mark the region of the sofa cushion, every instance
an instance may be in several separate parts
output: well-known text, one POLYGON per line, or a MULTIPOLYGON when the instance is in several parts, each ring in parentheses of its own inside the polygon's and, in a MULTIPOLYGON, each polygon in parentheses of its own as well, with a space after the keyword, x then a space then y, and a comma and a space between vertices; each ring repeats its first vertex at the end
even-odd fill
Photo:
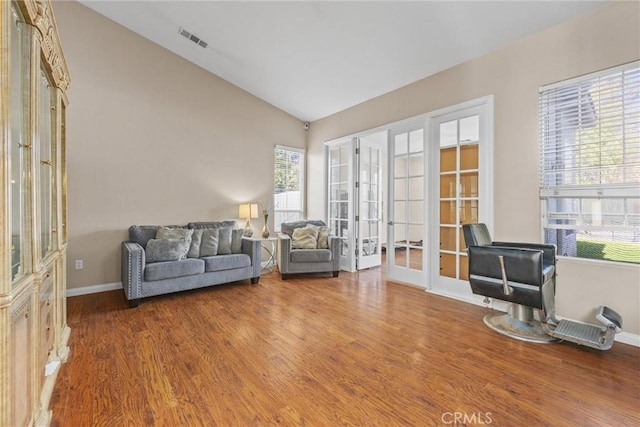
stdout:
POLYGON ((199 259, 188 258, 183 260, 177 261, 162 262, 147 264, 144 271, 144 281, 154 281, 174 278, 205 273, 204 272, 205 261, 199 259))
MULTIPOLYGON (((145 249, 147 244, 150 239, 155 239, 157 234, 158 226, 154 225, 141 225, 143 226, 132 225, 129 229, 129 241, 137 243, 145 249)), ((172 228, 184 228, 184 226, 176 225, 166 226, 172 228)))
POLYGON ((205 272, 212 272, 233 269, 251 266, 251 258, 246 254, 231 254, 229 255, 220 255, 202 258, 205 264, 205 272))
POLYGON ((194 229, 191 238, 191 243, 187 257, 190 258, 200 258, 200 250, 204 229, 194 229))
POLYGON ((129 241, 137 243, 145 249, 148 241, 155 238, 157 231, 157 226, 138 226, 134 225, 129 228, 129 241))
POLYGON ((328 262, 332 260, 331 251, 328 249, 299 249, 290 252, 290 261, 293 262, 303 263, 324 262, 328 262))
POLYGON ((202 237, 201 242, 199 254, 200 257, 210 256, 214 256, 218 254, 219 229, 215 228, 210 228, 208 229, 203 229, 202 237))
POLYGON ((193 233, 193 229, 181 228, 171 228, 163 226, 159 226, 156 235, 155 239, 184 239, 189 241, 190 244, 191 238, 193 233))
POLYGON ((187 227, 191 229, 206 229, 211 228, 215 229, 216 228, 229 228, 236 229, 237 225, 236 221, 230 220, 225 221, 209 222, 194 222, 188 223, 187 227))
POLYGON ((291 237, 293 235, 293 231, 297 228, 305 228, 308 224, 312 224, 319 227, 322 226, 326 226, 326 222, 319 220, 302 220, 298 221, 289 223, 281 223, 281 232, 286 234, 291 237))
POLYGON ((150 239, 147 244, 145 251, 145 258, 147 263, 174 261, 180 260, 185 258, 189 249, 190 240, 182 239, 150 239))
POLYGON ((242 241, 244 230, 242 229, 238 229, 240 230, 232 230, 232 234, 231 251, 232 254, 238 254, 242 253, 242 241))
POLYGON ((231 248, 232 244, 232 229, 227 227, 217 229, 219 236, 218 243, 218 247, 217 254, 222 255, 232 254, 231 248))
POLYGON ((291 238, 292 240, 292 249, 316 249, 317 247, 318 227, 312 225, 307 227, 295 229, 291 238))

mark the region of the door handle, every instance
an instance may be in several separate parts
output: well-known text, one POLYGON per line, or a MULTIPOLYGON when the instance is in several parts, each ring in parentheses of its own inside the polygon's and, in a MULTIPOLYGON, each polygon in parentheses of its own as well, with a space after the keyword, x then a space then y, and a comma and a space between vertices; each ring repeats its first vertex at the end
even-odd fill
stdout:
POLYGON ((389 221, 386 223, 390 226, 393 226, 394 225, 393 221, 389 221))

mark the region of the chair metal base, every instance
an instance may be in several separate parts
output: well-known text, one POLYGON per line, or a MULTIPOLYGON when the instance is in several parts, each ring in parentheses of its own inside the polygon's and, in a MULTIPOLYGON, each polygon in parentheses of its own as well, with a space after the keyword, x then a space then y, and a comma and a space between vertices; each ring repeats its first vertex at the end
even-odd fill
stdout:
POLYGON ((501 334, 527 342, 538 343, 549 343, 559 341, 545 332, 540 322, 532 318, 520 320, 515 318, 510 314, 489 314, 484 317, 484 323, 493 330, 501 334))

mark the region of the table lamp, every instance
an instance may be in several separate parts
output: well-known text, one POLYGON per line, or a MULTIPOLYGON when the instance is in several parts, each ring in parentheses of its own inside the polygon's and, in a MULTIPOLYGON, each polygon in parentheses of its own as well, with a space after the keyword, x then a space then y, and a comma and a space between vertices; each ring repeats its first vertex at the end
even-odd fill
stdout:
POLYGON ((244 229, 243 236, 250 237, 254 234, 251 228, 250 219, 253 218, 258 218, 258 208, 257 204, 245 203, 239 205, 238 218, 246 218, 246 223, 244 229))

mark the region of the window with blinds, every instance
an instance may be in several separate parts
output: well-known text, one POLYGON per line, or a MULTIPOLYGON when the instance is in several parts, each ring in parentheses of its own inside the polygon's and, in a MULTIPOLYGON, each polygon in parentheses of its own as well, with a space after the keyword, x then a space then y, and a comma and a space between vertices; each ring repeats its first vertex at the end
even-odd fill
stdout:
POLYGON ((555 244, 560 255, 640 264, 640 61, 541 88, 539 96, 540 194, 542 205, 542 221, 545 242, 555 244))
POLYGON ((299 220, 304 218, 304 174, 305 152, 300 149, 280 146, 276 146, 274 156, 274 225, 275 231, 280 231, 280 224, 284 222, 289 222, 299 220))

